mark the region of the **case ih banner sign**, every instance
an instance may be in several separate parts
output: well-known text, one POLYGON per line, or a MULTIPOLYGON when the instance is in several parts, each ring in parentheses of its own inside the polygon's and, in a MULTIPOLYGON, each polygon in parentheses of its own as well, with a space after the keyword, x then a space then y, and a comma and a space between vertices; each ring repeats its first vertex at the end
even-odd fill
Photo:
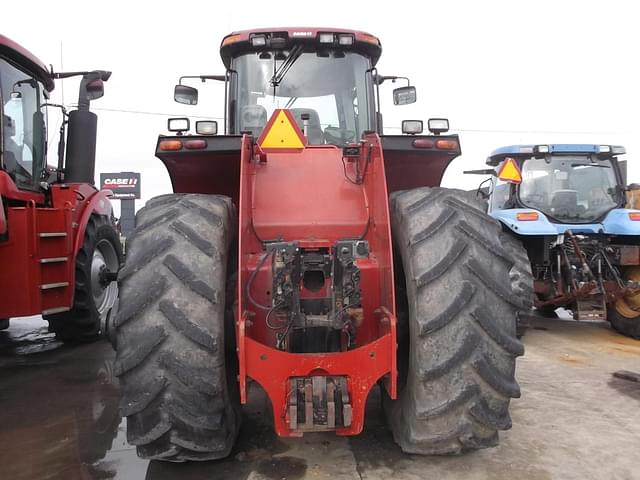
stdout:
POLYGON ((140 173, 128 172, 120 172, 118 173, 104 173, 100 174, 100 189, 103 190, 107 189, 113 191, 113 199, 140 199, 140 173))

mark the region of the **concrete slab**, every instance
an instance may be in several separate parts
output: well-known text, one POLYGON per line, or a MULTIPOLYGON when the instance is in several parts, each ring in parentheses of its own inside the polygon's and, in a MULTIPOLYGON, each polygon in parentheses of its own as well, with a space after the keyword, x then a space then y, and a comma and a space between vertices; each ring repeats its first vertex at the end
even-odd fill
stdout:
POLYGON ((367 406, 366 430, 359 437, 343 438, 330 434, 312 434, 299 439, 279 439, 273 434, 269 402, 258 388, 252 388, 240 437, 231 457, 222 461, 193 464, 171 464, 145 461, 136 457, 135 448, 126 442, 125 422, 117 414, 118 383, 112 372, 114 354, 106 341, 72 348, 61 345, 46 330, 46 326, 38 318, 16 323, 0 335, 0 477, 14 480, 49 479, 223 479, 271 480, 288 479, 460 479, 640 479, 640 384, 612 376, 617 370, 640 371, 640 342, 620 336, 604 324, 555 320, 531 319, 532 327, 525 336, 526 353, 518 363, 518 376, 523 396, 512 404, 513 429, 502 434, 499 447, 456 457, 423 457, 403 454, 394 443, 384 423, 378 391, 373 391, 367 406))

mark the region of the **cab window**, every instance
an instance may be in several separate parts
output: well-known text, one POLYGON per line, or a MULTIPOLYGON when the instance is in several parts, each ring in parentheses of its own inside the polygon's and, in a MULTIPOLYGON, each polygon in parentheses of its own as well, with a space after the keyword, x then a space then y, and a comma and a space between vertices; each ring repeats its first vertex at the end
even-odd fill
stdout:
POLYGON ((40 111, 40 85, 32 77, 21 71, 5 60, 0 59, 0 85, 2 104, 2 138, 3 144, 2 167, 19 186, 27 188, 37 188, 44 162, 44 120, 43 115, 40 111))

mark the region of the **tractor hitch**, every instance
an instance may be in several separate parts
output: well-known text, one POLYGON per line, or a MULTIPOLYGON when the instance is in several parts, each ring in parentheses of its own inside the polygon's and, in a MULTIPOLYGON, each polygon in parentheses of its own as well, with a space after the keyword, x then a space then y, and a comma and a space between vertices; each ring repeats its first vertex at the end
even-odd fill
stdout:
POLYGON ((289 406, 289 426, 292 431, 304 432, 334 430, 338 428, 351 426, 353 417, 347 385, 346 377, 311 376, 313 377, 296 377, 290 379, 289 406))

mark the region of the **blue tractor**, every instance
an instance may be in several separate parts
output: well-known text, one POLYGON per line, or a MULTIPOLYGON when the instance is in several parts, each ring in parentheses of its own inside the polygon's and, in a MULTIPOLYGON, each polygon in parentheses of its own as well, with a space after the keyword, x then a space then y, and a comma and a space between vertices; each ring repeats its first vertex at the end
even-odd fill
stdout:
POLYGON ((516 145, 498 148, 486 160, 491 169, 465 172, 492 175, 478 190, 488 201, 488 213, 502 223, 504 229, 520 239, 528 253, 534 277, 534 305, 542 314, 553 316, 556 308, 563 307, 571 311, 576 320, 608 320, 614 328, 624 335, 640 339, 640 203, 635 198, 636 186, 626 187, 626 162, 617 158, 626 151, 622 146, 579 144, 549 144, 545 145, 516 145))

